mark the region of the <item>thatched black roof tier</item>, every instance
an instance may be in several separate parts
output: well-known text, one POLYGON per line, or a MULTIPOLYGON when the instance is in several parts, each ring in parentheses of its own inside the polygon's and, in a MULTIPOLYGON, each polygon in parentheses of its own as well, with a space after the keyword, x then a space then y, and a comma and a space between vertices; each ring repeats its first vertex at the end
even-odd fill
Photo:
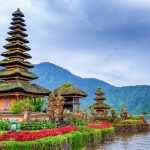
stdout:
POLYGON ((58 94, 62 96, 75 96, 84 97, 88 96, 84 91, 76 87, 71 84, 64 84, 63 86, 59 87, 53 91, 56 93, 54 94, 58 95, 58 94))
POLYGON ((97 89, 96 93, 94 94, 99 95, 104 95, 104 92, 102 91, 100 85, 97 89))
POLYGON ((22 71, 18 68, 17 68, 13 70, 6 70, 0 71, 0 78, 17 77, 16 76, 27 78, 32 80, 37 78, 38 77, 34 74, 28 71, 22 71))
POLYGON ((29 68, 33 68, 34 66, 33 67, 32 63, 26 61, 22 61, 15 59, 17 60, 11 60, 5 59, 1 61, 0 62, 0 66, 5 66, 3 67, 10 65, 16 65, 23 66, 29 68))
POLYGON ((21 56, 27 59, 28 58, 32 58, 30 54, 21 52, 22 51, 16 50, 12 50, 14 51, 6 51, 1 54, 1 55, 5 57, 16 56, 21 56))
POLYGON ((7 49, 12 48, 20 48, 27 51, 31 50, 29 47, 23 44, 19 43, 9 43, 3 46, 3 47, 7 49))
POLYGON ((106 100, 106 98, 104 96, 104 92, 102 91, 100 85, 97 89, 97 91, 95 93, 96 96, 95 96, 94 100, 98 101, 100 100, 104 101, 102 100, 106 100))
POLYGON ((91 106, 88 108, 92 109, 90 108, 97 109, 110 109, 112 108, 108 105, 104 103, 95 103, 97 104, 89 105, 91 106))
POLYGON ((16 17, 18 16, 23 17, 24 17, 24 14, 20 11, 19 7, 12 15, 16 17))
POLYGON ((17 25, 18 24, 22 26, 26 26, 27 25, 19 20, 17 20, 10 23, 13 25, 17 25))
POLYGON ((24 43, 28 43, 30 42, 26 39, 20 36, 16 36, 18 37, 9 37, 5 39, 9 42, 11 42, 17 40, 18 40, 24 43))
POLYGON ((16 31, 9 31, 8 34, 11 35, 17 34, 23 36, 23 37, 27 37, 29 35, 19 30, 14 30, 16 31))
POLYGON ((33 94, 42 95, 46 95, 48 96, 50 92, 50 91, 42 87, 32 83, 26 82, 21 82, 17 80, 13 82, 0 82, 0 93, 6 93, 10 92, 8 93, 15 92, 23 92, 31 94, 35 95, 33 94))
POLYGON ((12 30, 19 29, 23 31, 27 31, 24 27, 19 24, 17 24, 15 25, 11 26, 8 28, 12 30))
POLYGON ((94 100, 106 100, 106 98, 104 97, 99 96, 95 96, 94 100))
POLYGON ((12 20, 14 21, 19 20, 23 22, 25 22, 25 21, 22 17, 18 16, 17 17, 13 17, 12 20))

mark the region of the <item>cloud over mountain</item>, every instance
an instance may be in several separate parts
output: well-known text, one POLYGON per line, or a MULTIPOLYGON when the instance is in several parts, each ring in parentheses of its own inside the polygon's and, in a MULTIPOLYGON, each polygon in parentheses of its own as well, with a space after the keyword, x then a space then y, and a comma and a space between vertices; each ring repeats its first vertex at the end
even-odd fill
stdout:
POLYGON ((23 12, 24 12, 29 36, 30 44, 32 51, 30 52, 33 57, 32 62, 35 63, 47 61, 60 65, 83 77, 94 77, 108 82, 118 86, 126 85, 145 84, 150 84, 150 79, 149 75, 150 71, 149 65, 150 49, 149 51, 150 43, 150 2, 147 0, 131 0, 133 1, 125 0, 120 1, 118 0, 71 0, 38 0, 34 1, 30 0, 6 0, 0 3, 1 7, 0 12, 0 26, 1 30, 0 35, 1 38, 0 43, 1 48, 5 43, 4 39, 8 36, 6 34, 11 21, 11 14, 16 8, 20 7, 23 12))

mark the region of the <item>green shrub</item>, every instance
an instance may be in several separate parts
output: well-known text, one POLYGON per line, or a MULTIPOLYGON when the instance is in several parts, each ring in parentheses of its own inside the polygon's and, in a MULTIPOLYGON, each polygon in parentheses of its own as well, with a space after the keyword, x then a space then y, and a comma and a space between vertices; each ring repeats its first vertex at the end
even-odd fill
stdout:
POLYGON ((118 118, 114 120, 114 122, 119 123, 121 123, 123 120, 120 118, 118 118))
POLYGON ((30 105, 34 106, 34 110, 35 112, 39 111, 40 112, 43 105, 44 105, 45 101, 45 99, 43 98, 32 98, 30 101, 30 105))
POLYGON ((51 123, 50 120, 36 120, 28 122, 26 121, 22 121, 21 124, 21 129, 24 130, 38 130, 46 128, 49 129, 58 127, 57 126, 57 124, 55 123, 51 123))
POLYGON ((22 111, 22 107, 21 103, 16 102, 12 108, 11 109, 12 113, 17 114, 24 112, 22 111))
POLYGON ((88 122, 85 120, 81 118, 75 118, 75 117, 69 120, 69 125, 73 125, 77 126, 82 125, 86 125, 88 122))
POLYGON ((0 131, 5 131, 10 129, 10 122, 8 121, 0 120, 0 131))
POLYGON ((82 133, 78 131, 74 132, 72 132, 68 134, 64 135, 64 137, 66 137, 69 144, 69 146, 70 150, 77 150, 85 145, 83 145, 83 140, 82 133))
MULTIPOLYGON (((21 130, 35 130, 46 129, 44 128, 48 129, 55 128, 57 127, 57 123, 51 123, 51 121, 49 120, 36 120, 28 122, 26 121, 22 121, 21 124, 21 130)), ((4 131, 9 130, 11 125, 10 121, 6 121, 1 119, 0 122, 0 131, 4 131)))
POLYGON ((23 113, 26 108, 27 108, 31 111, 34 111, 35 109, 35 107, 31 104, 30 99, 24 99, 26 100, 22 100, 16 101, 16 102, 12 107, 11 109, 12 113, 16 114, 23 113))
POLYGON ((114 118, 110 116, 106 116, 104 119, 105 121, 110 122, 114 122, 116 118, 114 118))
POLYGON ((102 133, 104 136, 108 134, 110 134, 114 135, 115 134, 115 130, 114 127, 109 127, 111 128, 107 128, 101 129, 102 133))
POLYGON ((53 150, 54 147, 59 147, 61 150, 63 145, 64 140, 66 140, 66 137, 65 137, 61 135, 60 136, 50 137, 48 137, 40 139, 33 141, 26 141, 22 142, 16 141, 6 141, 8 142, 4 141, 0 142, 0 149, 6 148, 4 149, 9 150, 29 150, 36 149, 41 150, 45 149, 46 150, 46 149, 53 150))
POLYGON ((44 103, 44 99, 40 98, 33 98, 31 99, 25 99, 17 101, 16 102, 12 108, 11 109, 12 113, 16 114, 23 113, 26 108, 27 108, 32 112, 41 111, 41 109, 44 103))

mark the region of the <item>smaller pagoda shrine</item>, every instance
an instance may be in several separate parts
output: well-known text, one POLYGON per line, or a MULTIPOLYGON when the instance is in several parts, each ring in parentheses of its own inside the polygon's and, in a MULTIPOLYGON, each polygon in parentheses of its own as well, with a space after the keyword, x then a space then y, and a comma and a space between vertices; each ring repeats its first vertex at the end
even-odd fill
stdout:
POLYGON ((80 106, 79 99, 82 98, 87 97, 87 94, 82 90, 76 87, 69 83, 65 84, 63 86, 59 87, 58 88, 54 90, 55 95, 58 96, 56 95, 61 95, 63 98, 63 109, 65 109, 69 111, 70 112, 75 113, 79 111, 79 104, 80 106))
POLYGON ((111 107, 103 102, 103 101, 107 99, 104 97, 104 93, 102 92, 101 87, 98 87, 98 88, 95 94, 96 95, 94 99, 96 102, 95 104, 89 106, 91 107, 89 107, 92 111, 93 109, 95 113, 101 117, 105 117, 107 114, 107 110, 111 109, 111 107))

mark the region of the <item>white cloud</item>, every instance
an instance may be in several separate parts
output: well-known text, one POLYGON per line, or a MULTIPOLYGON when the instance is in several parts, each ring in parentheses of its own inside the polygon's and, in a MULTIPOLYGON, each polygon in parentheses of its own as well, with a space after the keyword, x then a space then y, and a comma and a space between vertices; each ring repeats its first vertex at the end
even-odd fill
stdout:
MULTIPOLYGON (((0 30, 1 28, 0 37, 1 37, 0 44, 1 48, 5 42, 6 43, 5 39, 11 19, 11 14, 19 7, 25 15, 25 19, 27 23, 28 35, 29 33, 30 46, 32 49, 30 53, 34 57, 30 60, 34 63, 45 62, 49 61, 65 68, 82 77, 94 77, 109 82, 114 85, 145 84, 150 84, 148 75, 150 71, 146 66, 149 62, 150 53, 142 52, 142 50, 149 45, 144 43, 150 39, 143 36, 143 42, 140 34, 136 30, 143 31, 140 27, 136 29, 136 17, 138 22, 140 22, 148 11, 142 11, 144 16, 137 15, 136 6, 143 9, 145 7, 149 6, 149 0, 144 0, 140 1, 136 0, 132 0, 132 5, 130 1, 126 0, 118 1, 120 0, 108 1, 104 1, 101 4, 99 0, 95 0, 94 4, 92 0, 35 0, 6 0, 4 1, 0 0, 0 30), (132 14, 132 6, 134 8, 134 12, 132 14), (141 37, 138 41, 135 38, 141 37), (134 24, 130 30, 130 25, 134 24), (101 33, 102 29, 105 32, 101 33), (133 33, 131 29, 135 30, 133 33), (129 10, 128 7, 131 7, 129 10)), ((144 17, 145 20, 148 17, 144 17)), ((147 20, 143 23, 147 22, 147 20)))
POLYGON ((147 7, 145 8, 150 7, 150 1, 148 0, 120 0, 122 1, 118 0, 113 0, 120 5, 124 6, 135 7, 141 7, 139 8, 145 7, 143 8, 147 7))

